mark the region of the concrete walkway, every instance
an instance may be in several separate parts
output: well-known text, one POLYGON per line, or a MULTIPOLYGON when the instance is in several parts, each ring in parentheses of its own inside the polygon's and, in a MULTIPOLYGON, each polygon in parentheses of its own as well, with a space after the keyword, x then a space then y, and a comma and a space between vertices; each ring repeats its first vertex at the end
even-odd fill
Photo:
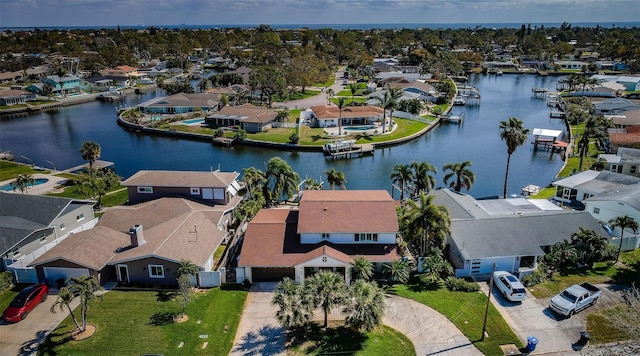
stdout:
MULTIPOLYGON (((417 355, 440 355, 444 356, 465 355, 483 355, 480 351, 445 317, 429 307, 414 301, 393 295, 387 295, 385 300, 386 306, 385 316, 383 320, 384 324, 397 330, 407 336, 414 345, 417 355)), ((255 283, 248 294, 230 355, 236 356, 245 355, 286 355, 285 343, 286 339, 285 331, 275 318, 276 307, 271 304, 275 283, 255 283)), ((345 319, 336 308, 329 316, 329 320, 340 320, 345 319)), ((316 318, 322 318, 321 313, 316 313, 316 318)))

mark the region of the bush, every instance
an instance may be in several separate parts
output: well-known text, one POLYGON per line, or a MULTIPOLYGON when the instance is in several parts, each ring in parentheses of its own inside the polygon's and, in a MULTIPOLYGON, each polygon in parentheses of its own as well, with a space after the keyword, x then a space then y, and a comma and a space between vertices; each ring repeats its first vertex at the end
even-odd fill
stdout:
POLYGON ((541 283, 547 280, 547 274, 544 270, 540 268, 542 266, 539 266, 535 271, 530 274, 527 275, 522 278, 522 282, 526 287, 530 287, 541 283))
POLYGON ((475 282, 469 282, 463 279, 459 278, 452 277, 448 277, 445 281, 445 286, 451 291, 474 292, 480 291, 479 285, 475 282))
POLYGON ((13 275, 10 271, 5 271, 0 273, 0 292, 4 291, 13 287, 13 275))

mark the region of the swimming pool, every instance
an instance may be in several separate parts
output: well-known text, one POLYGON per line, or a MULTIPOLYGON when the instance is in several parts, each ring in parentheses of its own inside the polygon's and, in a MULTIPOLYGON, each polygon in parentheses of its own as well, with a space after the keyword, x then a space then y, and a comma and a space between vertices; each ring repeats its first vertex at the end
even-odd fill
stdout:
POLYGON ((181 121, 185 124, 190 125, 195 124, 202 123, 206 120, 202 119, 189 119, 187 120, 186 120, 181 121))
MULTIPOLYGON (((13 189, 13 187, 10 182, 9 184, 7 184, 0 186, 0 191, 12 191, 13 189)), ((43 184, 49 181, 49 179, 43 178, 37 178, 39 179, 35 179, 35 183, 32 185, 38 185, 43 184)), ((33 186, 31 185, 33 184, 28 184, 29 187, 33 186)))
POLYGON ((346 130, 352 130, 361 131, 373 129, 376 127, 372 125, 366 125, 364 126, 348 126, 343 128, 346 130))

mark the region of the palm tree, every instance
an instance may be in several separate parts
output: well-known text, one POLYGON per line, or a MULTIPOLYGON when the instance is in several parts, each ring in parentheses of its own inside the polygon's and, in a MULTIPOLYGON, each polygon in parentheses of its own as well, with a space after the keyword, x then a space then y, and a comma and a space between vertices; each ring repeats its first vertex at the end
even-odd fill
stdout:
POLYGON ((259 170, 254 167, 243 168, 243 176, 242 180, 246 187, 249 198, 252 198, 255 193, 260 191, 266 180, 264 172, 259 170))
POLYGON ((29 187, 33 186, 35 184, 35 180, 33 176, 28 174, 18 174, 15 181, 11 182, 12 189, 15 191, 16 190, 20 190, 21 193, 24 194, 28 191, 29 187))
POLYGON ((350 105, 353 106, 354 106, 354 96, 360 92, 360 90, 357 85, 358 84, 351 84, 349 87, 351 94, 351 100, 350 105))
POLYGON ((443 248, 446 237, 450 232, 450 219, 448 209, 443 206, 438 206, 433 203, 434 195, 427 195, 423 192, 419 192, 418 201, 412 200, 407 201, 401 212, 401 224, 403 227, 403 235, 406 239, 419 246, 420 250, 420 256, 424 256, 425 252, 429 250, 432 246, 443 248))
POLYGON ((348 290, 349 297, 342 313, 348 315, 345 320, 346 324, 358 330, 370 331, 380 324, 384 315, 385 307, 385 295, 382 289, 374 282, 368 282, 364 280, 357 280, 348 290))
POLYGON ((436 174, 437 172, 436 167, 427 162, 412 162, 411 166, 413 170, 414 180, 413 184, 414 188, 413 191, 413 195, 416 196, 421 192, 427 193, 434 188, 436 180, 434 176, 428 173, 436 174))
POLYGON ((74 294, 78 294, 80 298, 80 302, 82 325, 79 331, 83 332, 86 330, 87 320, 87 315, 90 301, 97 298, 102 300, 102 295, 97 292, 103 291, 95 278, 88 276, 81 276, 79 277, 70 277, 69 289, 74 294))
POLYGON ((602 260, 603 254, 606 250, 607 240, 593 230, 583 228, 579 226, 579 231, 571 235, 572 242, 575 247, 579 261, 583 265, 591 268, 594 262, 602 260))
POLYGON ((327 328, 328 324, 328 315, 332 308, 342 303, 345 297, 346 286, 342 277, 332 272, 326 271, 321 271, 306 280, 304 286, 308 295, 313 296, 313 307, 315 308, 320 307, 324 314, 324 328, 327 328))
POLYGON ((600 149, 605 146, 608 135, 606 130, 608 127, 608 121, 601 117, 589 116, 585 123, 585 126, 581 135, 577 143, 578 152, 580 157, 579 168, 578 170, 582 171, 583 161, 584 157, 588 155, 592 138, 600 149))
POLYGON ((321 190, 322 186, 322 183, 315 180, 316 179, 310 178, 308 178, 304 180, 304 190, 321 190))
POLYGON ((339 109, 339 119, 338 124, 339 132, 339 136, 342 136, 342 111, 345 106, 346 100, 347 99, 343 97, 339 97, 341 98, 338 98, 338 102, 337 105, 339 109))
POLYGON ((342 190, 346 190, 346 186, 345 184, 347 181, 343 172, 335 170, 333 167, 328 170, 326 170, 323 172, 327 177, 327 181, 333 191, 334 188, 336 184, 344 189, 342 190))
POLYGON ((56 300, 53 305, 52 304, 50 310, 52 313, 56 313, 56 310, 62 311, 67 309, 77 329, 79 330, 80 326, 75 315, 71 306, 72 301, 75 297, 74 293, 71 291, 69 286, 66 286, 59 289, 59 292, 56 300))
POLYGON ((504 184, 503 196, 506 200, 507 195, 508 179, 509 170, 511 155, 514 153, 518 146, 524 144, 528 136, 529 130, 524 127, 522 121, 514 117, 510 117, 508 121, 501 121, 499 126, 501 131, 500 136, 502 140, 505 140, 507 147, 508 156, 507 160, 504 184))
POLYGON ((383 114, 383 118, 382 133, 386 132, 385 131, 386 125, 386 112, 393 104, 390 97, 389 91, 387 89, 384 94, 383 96, 379 96, 375 97, 375 99, 378 105, 379 106, 384 109, 383 114))
POLYGON ((331 101, 331 97, 332 99, 335 94, 335 91, 333 89, 329 88, 326 92, 327 96, 327 103, 328 105, 331 101))
POLYGON ((621 231, 619 248, 617 253, 616 258, 614 263, 617 263, 619 259, 621 253, 624 234, 624 230, 628 228, 628 229, 632 230, 635 235, 638 231, 639 227, 639 223, 627 215, 619 216, 613 219, 609 220, 609 224, 614 230, 616 227, 620 227, 621 231))
POLYGON ((389 96, 391 100, 391 104, 389 108, 390 112, 390 126, 393 119, 393 113, 394 109, 396 109, 403 94, 402 89, 403 88, 397 87, 388 87, 389 96))
POLYGON ((555 243, 551 248, 551 254, 555 262, 553 268, 554 271, 558 271, 559 268, 562 263, 572 261, 576 258, 576 251, 573 245, 566 238, 563 241, 555 243))
POLYGON ((266 176, 267 182, 272 188, 272 193, 270 198, 278 200, 286 195, 286 199, 293 195, 297 188, 297 184, 300 179, 299 175, 294 171, 288 163, 279 157, 274 157, 267 162, 266 176))
POLYGON ((178 278, 181 276, 186 275, 191 277, 192 278, 197 276, 200 272, 200 268, 191 261, 190 260, 182 259, 179 264, 175 272, 176 277, 178 278))
POLYGON ((406 283, 409 279, 410 276, 409 263, 407 260, 399 259, 389 264, 385 264, 385 268, 390 276, 390 281, 393 282, 406 283))
POLYGON ((79 174, 76 180, 77 188, 73 191, 89 198, 93 199, 97 198, 97 208, 101 207, 101 198, 112 188, 119 184, 121 177, 116 174, 112 170, 104 171, 93 168, 88 168, 86 173, 79 174))
POLYGON ((444 184, 454 188, 455 192, 460 192, 462 188, 465 188, 467 191, 470 190, 475 180, 475 174, 468 168, 473 164, 469 161, 465 161, 460 163, 448 163, 443 166, 443 171, 451 171, 445 175, 443 180, 444 184), (452 180, 450 185, 448 181, 455 177, 455 180, 452 180))
POLYGON ((393 168, 392 172, 390 175, 393 184, 399 185, 401 195, 400 198, 401 201, 404 201, 404 196, 405 188, 407 183, 412 181, 414 177, 413 178, 413 173, 410 165, 406 164, 396 164, 393 168))
POLYGON ((369 280, 373 275, 373 266, 371 262, 363 256, 358 255, 350 262, 353 280, 369 280))
POLYGON ((101 149, 100 145, 91 141, 87 141, 82 144, 80 151, 81 155, 83 159, 89 161, 89 169, 93 168, 93 165, 99 157, 100 159, 101 149))
POLYGON ((284 328, 291 329, 289 328, 301 327, 309 323, 312 319, 313 313, 311 300, 304 292, 303 286, 296 283, 287 277, 277 283, 271 303, 279 308, 276 313, 276 317, 284 328))

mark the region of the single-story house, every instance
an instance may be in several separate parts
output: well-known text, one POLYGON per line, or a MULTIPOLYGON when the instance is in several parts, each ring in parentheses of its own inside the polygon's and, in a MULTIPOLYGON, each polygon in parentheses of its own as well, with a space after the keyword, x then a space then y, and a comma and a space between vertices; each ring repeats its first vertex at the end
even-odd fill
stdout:
POLYGON ((278 110, 257 106, 250 104, 244 104, 239 106, 225 106, 218 111, 210 114, 205 118, 205 122, 211 127, 229 127, 238 126, 249 133, 265 132, 272 127, 277 118, 278 110))
POLYGON ((629 126, 640 126, 640 107, 639 109, 633 110, 624 111, 624 112, 612 115, 604 115, 605 119, 609 119, 612 121, 615 128, 625 128, 629 126))
POLYGON ((557 70, 580 70, 584 67, 586 68, 589 64, 589 63, 582 61, 556 61, 554 64, 557 70))
POLYGON ((178 114, 192 112, 200 110, 217 110, 219 105, 219 95, 213 94, 200 93, 194 94, 178 93, 170 96, 153 98, 137 105, 136 106, 138 109, 149 113, 166 114, 178 114))
POLYGON ((352 106, 344 107, 341 112, 337 106, 333 105, 322 105, 318 106, 313 106, 310 108, 311 114, 312 125, 316 127, 337 127, 340 116, 342 119, 342 125, 352 125, 356 124, 365 125, 372 125, 382 120, 384 112, 382 108, 375 106, 352 106))
POLYGON ((190 260, 203 272, 211 271, 214 266, 213 254, 225 238, 226 232, 221 221, 224 212, 216 207, 202 204, 182 198, 174 198, 163 198, 131 206, 112 207, 102 216, 94 229, 74 234, 42 255, 31 264, 36 270, 40 279, 47 278, 52 285, 59 280, 65 280, 70 277, 85 275, 95 277, 99 283, 114 282, 138 284, 145 286, 167 287, 177 285, 175 272, 182 260, 190 260))
POLYGON ((632 189, 640 183, 640 178, 615 172, 587 170, 562 179, 557 180, 552 183, 556 188, 555 200, 563 204, 581 207, 583 201, 593 196, 619 191, 627 191, 632 189))
POLYGON ((627 111, 640 109, 640 105, 628 99, 622 98, 613 98, 609 99, 606 99, 598 102, 594 102, 594 114, 599 115, 618 114, 627 111))
POLYGON ((602 154, 597 157, 604 159, 607 163, 605 169, 614 172, 640 177, 640 155, 640 149, 621 147, 618 149, 616 154, 602 154))
POLYGON ((609 139, 609 151, 615 151, 621 147, 640 148, 640 125, 638 126, 627 126, 623 129, 608 129, 609 139))
POLYGON ((119 66, 118 67, 105 69, 100 72, 103 76, 110 77, 124 78, 125 79, 131 77, 136 77, 139 75, 136 68, 126 65, 119 66))
MULTIPOLYGON (((613 192, 595 196, 589 198, 584 201, 585 208, 592 216, 603 224, 608 224, 609 221, 617 217, 627 215, 636 221, 640 221, 640 185, 636 184, 629 190, 613 192)), ((633 232, 631 229, 625 229, 622 244, 622 250, 627 251, 633 250, 640 247, 640 231, 633 232)), ((617 227, 611 230, 609 242, 614 246, 620 246, 621 229, 617 227)))
POLYGON ((37 96, 33 93, 20 90, 0 90, 0 106, 10 106, 14 105, 23 104, 28 101, 35 100, 37 96))
POLYGON ((520 276, 533 272, 538 266, 538 259, 544 255, 553 244, 569 239, 580 227, 593 230, 605 238, 607 234, 599 222, 586 212, 564 210, 546 200, 521 198, 477 200, 470 196, 446 189, 437 189, 431 192, 435 197, 434 203, 448 208, 451 220, 450 233, 446 242, 449 253, 449 259, 454 266, 456 277, 470 277, 481 280, 489 278, 494 262, 497 270, 504 270, 520 276))
POLYGON ((38 281, 35 271, 27 265, 70 235, 93 228, 97 221, 93 209, 94 201, 63 198, 24 194, 0 193, 0 252, 3 262, 0 268, 13 271, 16 281, 23 283, 34 283, 38 281))
POLYGON ((350 263, 354 257, 361 255, 373 263, 376 271, 381 271, 383 264, 392 262, 400 258, 396 238, 399 230, 396 209, 397 204, 387 191, 353 190, 311 190, 303 192, 299 208, 273 209, 262 209, 248 225, 243 241, 236 275, 239 282, 246 280, 253 282, 266 281, 278 281, 285 277, 289 277, 299 283, 309 276, 320 270, 330 270, 342 275, 348 284, 351 278, 350 263))

